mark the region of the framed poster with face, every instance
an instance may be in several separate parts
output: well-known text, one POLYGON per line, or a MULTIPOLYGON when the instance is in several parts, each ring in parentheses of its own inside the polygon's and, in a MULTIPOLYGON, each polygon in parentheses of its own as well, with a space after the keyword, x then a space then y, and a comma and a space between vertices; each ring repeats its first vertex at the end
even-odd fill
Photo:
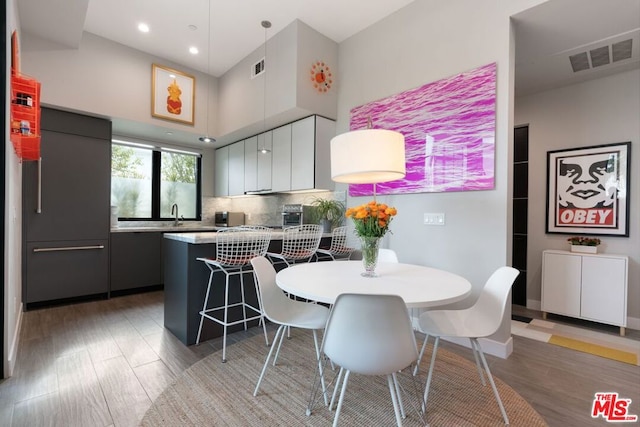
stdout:
POLYGON ((629 237, 628 221, 629 215, 629 194, 628 189, 630 173, 630 142, 611 144, 547 152, 547 212, 546 223, 547 233, 584 234, 619 236, 629 237))

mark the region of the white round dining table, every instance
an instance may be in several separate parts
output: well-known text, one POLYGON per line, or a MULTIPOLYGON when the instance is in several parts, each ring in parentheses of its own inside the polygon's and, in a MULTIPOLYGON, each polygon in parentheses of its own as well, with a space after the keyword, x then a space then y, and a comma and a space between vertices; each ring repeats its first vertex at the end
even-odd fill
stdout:
POLYGON ((324 303, 333 304, 339 294, 345 293, 366 294, 393 294, 402 297, 408 308, 439 306, 464 299, 471 294, 472 287, 468 280, 458 275, 445 271, 424 266, 399 263, 379 262, 376 269, 377 277, 364 277, 360 274, 364 271, 362 261, 324 261, 297 264, 279 271, 276 276, 276 283, 283 290, 299 297, 324 303))

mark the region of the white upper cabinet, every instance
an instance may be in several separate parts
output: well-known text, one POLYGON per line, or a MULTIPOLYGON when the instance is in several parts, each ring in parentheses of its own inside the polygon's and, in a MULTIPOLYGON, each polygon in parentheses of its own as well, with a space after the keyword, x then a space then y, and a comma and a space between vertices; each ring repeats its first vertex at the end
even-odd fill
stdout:
POLYGON ((245 141, 239 141, 229 146, 228 161, 228 195, 231 196, 243 195, 245 190, 245 174, 244 170, 245 164, 245 141))
POLYGON ((245 192, 253 192, 258 191, 258 179, 257 181, 258 167, 257 165, 258 157, 258 137, 254 136, 245 140, 244 149, 244 188, 245 192))
POLYGON ((290 124, 273 129, 272 169, 272 192, 291 191, 291 171, 292 159, 291 155, 292 133, 291 134, 292 125, 290 124))
POLYGON ((272 190, 272 151, 273 147, 272 142, 273 131, 269 131, 262 134, 258 135, 257 139, 258 143, 258 150, 264 150, 264 152, 258 151, 257 155, 257 191, 266 192, 272 190))
POLYGON ((330 141, 335 135, 335 122, 320 116, 312 116, 292 123, 291 191, 300 190, 317 189, 332 190, 334 186, 330 172, 330 141))
POLYGON ((330 176, 330 140, 335 134, 335 121, 317 116, 311 116, 216 150, 216 171, 215 196, 233 196, 242 194, 299 191, 316 189, 323 190, 331 190, 335 187, 330 176))
POLYGON ((214 188, 215 196, 220 197, 229 195, 229 179, 228 175, 229 147, 228 146, 217 149, 215 152, 215 168, 214 173, 215 179, 214 188))
POLYGON ((246 139, 244 155, 245 193, 264 192, 269 192, 271 189, 271 184, 272 156, 271 152, 272 148, 272 132, 269 131, 262 134, 246 139))

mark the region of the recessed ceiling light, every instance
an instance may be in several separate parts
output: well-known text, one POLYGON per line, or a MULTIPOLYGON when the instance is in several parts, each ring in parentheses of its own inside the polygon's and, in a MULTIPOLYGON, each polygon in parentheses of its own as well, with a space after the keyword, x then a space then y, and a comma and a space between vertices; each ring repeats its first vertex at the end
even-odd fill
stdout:
POLYGON ((149 26, 145 23, 139 23, 138 25, 138 29, 139 31, 144 33, 148 33, 150 30, 149 26))
POLYGON ((173 135, 173 133, 168 131, 167 130, 166 135, 170 135, 168 136, 173 135))
POLYGON ((199 140, 206 143, 215 142, 215 139, 211 137, 207 136, 202 136, 204 137, 200 137, 199 140))
POLYGON ((199 53, 199 51, 197 47, 193 47, 193 46, 189 48, 189 52, 194 55, 199 53))

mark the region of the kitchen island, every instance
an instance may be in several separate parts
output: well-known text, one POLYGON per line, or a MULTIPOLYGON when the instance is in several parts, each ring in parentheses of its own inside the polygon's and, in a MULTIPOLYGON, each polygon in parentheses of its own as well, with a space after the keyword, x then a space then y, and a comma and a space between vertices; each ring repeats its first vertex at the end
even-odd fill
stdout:
MULTIPOLYGON (((164 326, 186 345, 195 344, 200 320, 199 313, 202 309, 210 273, 210 269, 201 261, 197 261, 198 257, 216 257, 216 232, 195 232, 193 233, 165 233, 163 241, 164 295, 164 326)), ((224 298, 224 290, 225 274, 215 273, 210 298, 211 305, 220 305, 224 298)), ((204 321, 200 342, 222 335, 222 326, 213 321, 204 321)), ((249 273, 245 276, 245 296, 248 303, 257 306, 257 297, 253 283, 248 281, 251 277, 249 273)), ((283 231, 273 230, 268 251, 279 252, 282 247, 283 231)), ((239 276, 231 276, 229 301, 240 301, 239 276)), ((329 246, 331 234, 324 234, 320 246, 329 246)), ((243 329, 243 324, 227 328, 229 334, 243 329)), ((241 319, 241 313, 230 310, 229 317, 237 319, 241 319)), ((257 320, 252 323, 257 326, 257 320)))

